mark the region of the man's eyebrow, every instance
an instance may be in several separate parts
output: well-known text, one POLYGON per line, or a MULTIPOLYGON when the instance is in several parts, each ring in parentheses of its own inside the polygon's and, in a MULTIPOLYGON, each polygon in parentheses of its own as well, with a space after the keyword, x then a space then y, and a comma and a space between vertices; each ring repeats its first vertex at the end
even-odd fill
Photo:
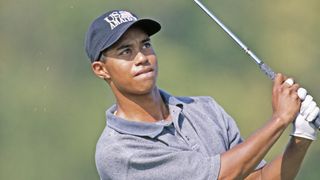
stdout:
POLYGON ((127 48, 131 46, 130 44, 122 44, 124 45, 120 45, 120 46, 115 49, 118 50, 119 50, 127 48))
POLYGON ((140 42, 144 43, 152 40, 148 37, 144 39, 140 42))
MULTIPOLYGON (((130 44, 123 44, 116 48, 117 51, 123 49, 127 48, 133 45, 130 44)), ((143 43, 148 42, 152 40, 148 37, 144 39, 140 42, 143 43)))

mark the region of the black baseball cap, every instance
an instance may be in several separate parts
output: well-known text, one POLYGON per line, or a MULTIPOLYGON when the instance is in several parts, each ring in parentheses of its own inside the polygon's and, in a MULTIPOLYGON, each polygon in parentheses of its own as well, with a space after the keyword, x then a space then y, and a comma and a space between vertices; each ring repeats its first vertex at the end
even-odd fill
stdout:
POLYGON ((157 21, 150 19, 141 19, 132 13, 128 11, 124 10, 113 10, 103 14, 95 19, 90 26, 86 34, 85 43, 85 49, 88 56, 91 62, 98 61, 101 55, 102 51, 103 51, 117 42, 120 38, 128 29, 134 25, 140 27, 144 31, 150 36, 156 33, 161 29, 161 25, 157 21))

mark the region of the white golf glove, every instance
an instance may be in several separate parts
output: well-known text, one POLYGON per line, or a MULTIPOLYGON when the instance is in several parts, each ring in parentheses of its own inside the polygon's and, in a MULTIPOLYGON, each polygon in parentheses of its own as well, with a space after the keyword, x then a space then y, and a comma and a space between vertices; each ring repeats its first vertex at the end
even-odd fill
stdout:
POLYGON ((313 97, 309 95, 307 95, 307 91, 303 88, 299 88, 298 93, 299 96, 301 100, 303 100, 302 104, 301 105, 300 111, 298 115, 293 123, 293 126, 291 134, 293 136, 300 137, 311 140, 316 140, 318 131, 317 129, 312 122, 313 121, 315 120, 319 113, 319 108, 315 102, 313 101, 313 97))
POLYGON ((317 134, 318 130, 317 129, 313 124, 313 123, 306 121, 303 116, 299 114, 293 123, 293 126, 291 135, 297 137, 299 137, 311 140, 316 140, 317 138, 317 134))

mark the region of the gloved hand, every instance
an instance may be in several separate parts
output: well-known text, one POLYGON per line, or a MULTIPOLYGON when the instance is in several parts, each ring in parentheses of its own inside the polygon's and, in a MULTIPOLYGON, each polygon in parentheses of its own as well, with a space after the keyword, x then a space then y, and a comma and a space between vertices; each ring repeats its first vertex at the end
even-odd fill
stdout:
POLYGON ((293 126, 291 134, 293 136, 300 137, 311 140, 316 140, 317 138, 317 132, 318 132, 317 128, 313 125, 312 121, 316 118, 319 113, 319 108, 315 102, 313 101, 313 97, 309 95, 307 95, 307 91, 305 89, 301 88, 298 91, 298 95, 303 102, 302 102, 299 114, 298 115, 293 123, 293 126))
POLYGON ((318 130, 317 129, 314 125, 313 123, 306 121, 304 117, 300 114, 299 113, 293 124, 291 135, 297 137, 299 137, 311 140, 316 140, 317 138, 317 134, 318 130))

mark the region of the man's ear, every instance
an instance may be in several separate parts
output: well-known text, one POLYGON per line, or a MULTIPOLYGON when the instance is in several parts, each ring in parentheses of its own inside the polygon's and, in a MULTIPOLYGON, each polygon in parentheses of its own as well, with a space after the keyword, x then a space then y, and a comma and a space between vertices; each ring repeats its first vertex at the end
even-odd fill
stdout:
POLYGON ((97 76, 100 78, 105 79, 110 79, 110 75, 106 67, 105 68, 105 63, 100 61, 96 61, 92 63, 91 66, 93 71, 96 75, 97 76))

